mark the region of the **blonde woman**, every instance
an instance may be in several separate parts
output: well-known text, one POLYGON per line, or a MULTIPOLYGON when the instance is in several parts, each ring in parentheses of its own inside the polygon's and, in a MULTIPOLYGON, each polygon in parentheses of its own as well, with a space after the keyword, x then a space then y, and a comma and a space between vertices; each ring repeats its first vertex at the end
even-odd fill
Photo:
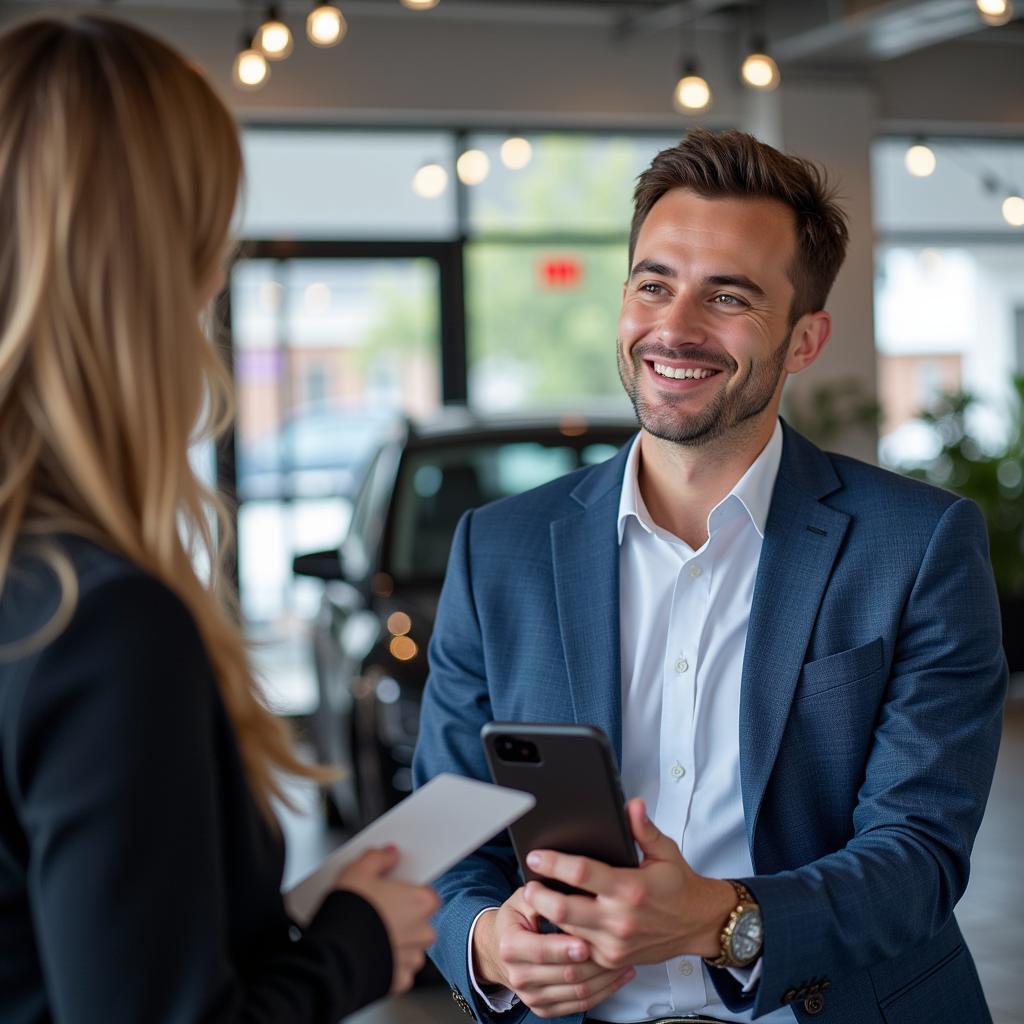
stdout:
POLYGON ((198 70, 151 36, 111 20, 36 20, 0 36, 0 1018, 13 1022, 332 1022, 385 993, 407 987, 433 936, 428 920, 437 903, 432 890, 386 880, 397 852, 375 851, 343 874, 311 925, 300 935, 286 916, 279 893, 284 854, 272 806, 282 773, 317 777, 291 751, 286 730, 261 704, 221 580, 209 586, 193 570, 198 556, 219 565, 209 514, 223 512, 189 467, 189 442, 220 431, 227 419, 229 380, 199 325, 200 312, 217 290, 241 171, 239 143, 231 118, 198 70))

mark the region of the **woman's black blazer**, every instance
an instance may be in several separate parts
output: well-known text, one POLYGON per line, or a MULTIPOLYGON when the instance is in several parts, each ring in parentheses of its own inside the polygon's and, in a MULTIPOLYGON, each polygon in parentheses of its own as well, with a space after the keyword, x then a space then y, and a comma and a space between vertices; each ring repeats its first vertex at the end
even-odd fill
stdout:
POLYGON ((58 578, 37 556, 16 556, 0 601, 0 1021, 11 1024, 57 1021, 73 1024, 256 1022, 331 1024, 388 991, 392 968, 387 932, 372 906, 353 893, 333 893, 304 933, 287 916, 279 892, 284 860, 283 844, 258 813, 245 777, 235 738, 194 621, 171 590, 123 559, 78 538, 55 538, 74 564, 80 588, 71 622, 56 639, 28 655, 15 646, 46 623, 60 601, 58 578))

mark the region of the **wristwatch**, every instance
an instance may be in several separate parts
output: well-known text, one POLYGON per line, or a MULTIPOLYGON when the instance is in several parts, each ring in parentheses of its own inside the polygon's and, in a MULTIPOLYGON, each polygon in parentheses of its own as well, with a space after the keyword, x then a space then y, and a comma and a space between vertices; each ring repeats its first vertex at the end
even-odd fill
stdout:
POLYGON ((760 907, 748 889, 738 881, 728 880, 736 891, 737 905, 732 911, 720 935, 721 954, 715 959, 706 958, 709 965, 716 967, 747 967, 761 954, 763 942, 763 927, 760 907))

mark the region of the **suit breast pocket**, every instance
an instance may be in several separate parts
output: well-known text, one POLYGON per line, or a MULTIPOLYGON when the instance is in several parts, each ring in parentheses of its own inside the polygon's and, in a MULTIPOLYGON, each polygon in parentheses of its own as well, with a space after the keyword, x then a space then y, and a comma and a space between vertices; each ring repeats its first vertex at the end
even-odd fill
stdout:
POLYGON ((793 698, 798 700, 823 693, 869 677, 880 671, 883 666, 883 639, 879 637, 862 645, 815 660, 804 665, 793 698))

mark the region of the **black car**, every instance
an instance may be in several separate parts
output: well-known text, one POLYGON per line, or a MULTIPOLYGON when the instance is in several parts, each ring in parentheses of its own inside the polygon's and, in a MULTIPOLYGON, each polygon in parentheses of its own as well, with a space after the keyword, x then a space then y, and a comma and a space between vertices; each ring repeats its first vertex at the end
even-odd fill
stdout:
POLYGON ((427 676, 427 650, 454 529, 464 510, 536 486, 575 469, 606 460, 637 431, 634 422, 573 416, 526 419, 480 419, 455 411, 429 426, 400 425, 384 440, 370 464, 354 503, 349 531, 339 549, 298 556, 293 571, 326 581, 313 636, 319 703, 312 721, 313 742, 320 761, 341 766, 348 774, 331 788, 329 811, 338 813, 344 826, 356 828, 376 818, 411 790, 411 758, 417 738, 421 696, 427 676))

